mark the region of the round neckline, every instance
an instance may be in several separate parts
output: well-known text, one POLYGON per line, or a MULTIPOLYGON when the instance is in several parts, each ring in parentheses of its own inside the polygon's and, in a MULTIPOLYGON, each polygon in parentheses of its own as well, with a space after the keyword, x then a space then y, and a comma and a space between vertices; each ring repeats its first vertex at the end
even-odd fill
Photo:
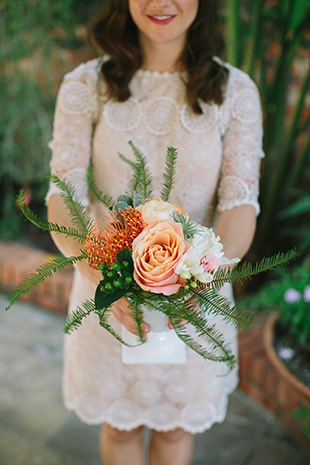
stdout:
POLYGON ((143 76, 160 77, 182 77, 186 76, 187 73, 186 72, 174 71, 168 72, 170 71, 159 71, 155 70, 153 71, 149 70, 145 70, 141 68, 137 70, 136 74, 139 75, 143 76))

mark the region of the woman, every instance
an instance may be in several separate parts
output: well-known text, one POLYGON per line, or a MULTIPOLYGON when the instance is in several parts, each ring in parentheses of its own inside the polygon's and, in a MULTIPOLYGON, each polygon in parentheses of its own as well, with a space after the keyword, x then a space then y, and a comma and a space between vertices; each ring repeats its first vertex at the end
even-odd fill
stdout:
MULTIPOLYGON (((125 190, 130 173, 129 167, 118 158, 118 151, 131 158, 128 141, 132 140, 146 157, 153 176, 155 190, 160 188, 167 146, 177 147, 179 153, 173 201, 183 207, 196 220, 208 226, 216 225, 227 257, 242 257, 250 247, 256 224, 259 164, 261 156, 261 111, 258 93, 254 84, 245 74, 213 57, 219 50, 219 41, 215 0, 112 0, 107 2, 105 11, 92 28, 92 38, 105 54, 104 59, 94 60, 80 66, 65 77, 58 96, 54 130, 52 171, 73 184, 80 199, 95 218, 101 218, 104 213, 95 201, 88 199, 85 173, 91 159, 94 166, 95 180, 101 189, 115 198, 125 190)), ((224 377, 225 367, 202 359, 192 351, 188 352, 188 361, 183 365, 122 365, 120 344, 98 324, 95 316, 89 316, 81 328, 65 339, 64 396, 66 405, 77 413, 82 420, 90 424, 103 424, 101 436, 101 452, 105 465, 143 464, 142 439, 144 425, 152 430, 149 454, 151 464, 187 465, 191 460, 194 434, 210 428, 214 423, 223 421, 226 413, 227 398, 237 385, 236 370, 224 377)), ((100 275, 85 264, 77 264, 69 310, 74 310, 82 302, 92 297, 100 275)), ((71 225, 58 191, 52 186, 48 195, 49 220, 71 225)), ((116 328, 120 330, 120 322, 134 333, 135 326, 124 299, 113 306, 116 328)), ((78 253, 79 245, 67 238, 54 236, 55 243, 66 256, 78 253)), ((236 331, 216 318, 217 324, 236 354, 236 331)), ((151 329, 145 324, 146 333, 151 329)))

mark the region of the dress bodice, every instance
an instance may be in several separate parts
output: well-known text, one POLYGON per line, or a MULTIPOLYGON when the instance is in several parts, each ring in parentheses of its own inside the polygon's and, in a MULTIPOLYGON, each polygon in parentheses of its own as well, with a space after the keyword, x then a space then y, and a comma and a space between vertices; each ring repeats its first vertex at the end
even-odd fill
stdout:
MULTIPOLYGON (((131 168, 119 158, 118 152, 134 160, 128 141, 133 142, 145 156, 153 178, 154 196, 159 195, 163 181, 163 170, 167 147, 172 146, 178 148, 178 158, 175 184, 171 199, 188 212, 193 219, 211 226, 215 210, 222 211, 244 204, 252 204, 258 213, 259 209, 257 202, 259 167, 262 150, 261 145, 262 133, 260 100, 256 86, 245 73, 227 64, 229 75, 223 105, 200 102, 202 115, 195 114, 186 103, 186 75, 179 73, 162 73, 139 70, 134 76, 130 84, 131 97, 122 103, 107 99, 105 82, 100 72, 100 60, 93 60, 80 66, 65 76, 57 102, 51 168, 57 175, 64 176, 76 187, 77 194, 85 206, 89 204, 85 174, 88 165, 92 160, 96 183, 106 193, 116 198, 125 191, 131 175, 131 168)), ((53 187, 48 196, 55 192, 53 187)), ((91 207, 96 211, 94 202, 91 207)))

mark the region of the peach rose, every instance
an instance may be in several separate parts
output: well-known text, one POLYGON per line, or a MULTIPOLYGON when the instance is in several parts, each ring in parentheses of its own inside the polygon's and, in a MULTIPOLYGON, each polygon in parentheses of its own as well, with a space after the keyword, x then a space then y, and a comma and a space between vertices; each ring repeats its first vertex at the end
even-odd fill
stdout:
POLYGON ((135 238, 132 247, 132 253, 134 264, 134 278, 136 282, 143 290, 155 293, 162 293, 165 295, 170 295, 176 293, 180 287, 179 276, 174 270, 187 249, 187 245, 184 239, 182 226, 178 223, 167 221, 161 222, 147 226, 140 235, 135 238))

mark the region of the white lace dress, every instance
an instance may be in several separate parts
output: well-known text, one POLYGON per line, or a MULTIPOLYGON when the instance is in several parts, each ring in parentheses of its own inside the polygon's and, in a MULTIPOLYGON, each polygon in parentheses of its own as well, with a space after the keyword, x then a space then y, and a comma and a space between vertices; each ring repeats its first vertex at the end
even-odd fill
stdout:
MULTIPOLYGON (((58 96, 55 119, 51 167, 52 172, 64 177, 73 184, 80 199, 96 219, 102 217, 104 212, 95 202, 89 201, 85 172, 91 160, 94 165, 96 182, 102 190, 115 198, 124 192, 131 172, 129 166, 119 159, 118 152, 133 158, 128 142, 132 140, 147 158, 154 179, 154 195, 160 195, 166 147, 171 146, 178 148, 177 174, 172 200, 189 212, 192 218, 209 226, 214 223, 215 214, 241 205, 250 204, 259 212, 257 200, 260 159, 263 155, 261 146, 262 134, 262 118, 259 94, 255 85, 246 74, 228 65, 229 77, 224 103, 220 105, 202 103, 203 112, 201 116, 194 114, 185 102, 184 76, 177 73, 137 72, 130 85, 132 96, 124 103, 106 100, 104 80, 99 75, 100 60, 91 60, 66 75, 58 96)), ((121 345, 99 325, 95 314, 85 318, 82 327, 65 337, 63 392, 66 406, 74 410, 83 421, 90 424, 107 423, 117 428, 127 430, 143 425, 156 430, 167 431, 178 427, 193 433, 202 432, 225 418, 228 396, 237 386, 237 369, 226 376, 227 369, 224 364, 205 361, 188 348, 187 361, 185 365, 126 365, 121 362, 121 345)), ((74 310, 85 300, 94 296, 79 274, 75 273, 69 311, 74 310)), ((218 317, 214 319, 237 354, 237 336, 234 328, 225 324, 218 317)), ((53 184, 48 194, 48 199, 57 191, 53 184)), ((116 321, 114 326, 120 330, 116 321)))

